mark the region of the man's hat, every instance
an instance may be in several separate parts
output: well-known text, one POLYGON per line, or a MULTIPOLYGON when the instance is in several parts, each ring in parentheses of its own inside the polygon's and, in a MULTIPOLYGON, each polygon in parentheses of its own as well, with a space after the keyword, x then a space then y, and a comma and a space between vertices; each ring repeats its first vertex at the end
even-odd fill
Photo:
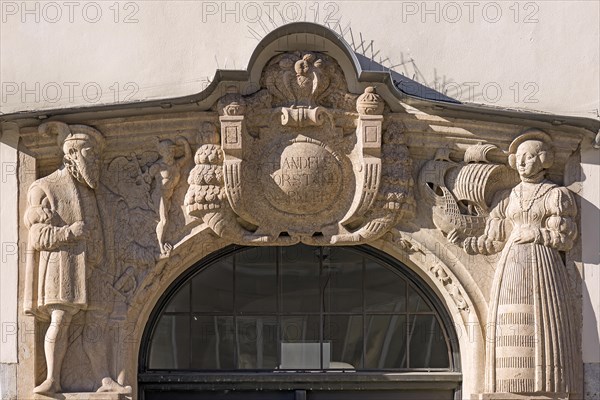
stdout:
POLYGON ((102 151, 105 145, 105 140, 102 134, 96 129, 86 125, 68 125, 62 122, 55 121, 52 121, 41 124, 38 128, 38 132, 44 135, 57 135, 57 144, 62 150, 65 143, 73 141, 82 141, 89 142, 100 151, 102 151))

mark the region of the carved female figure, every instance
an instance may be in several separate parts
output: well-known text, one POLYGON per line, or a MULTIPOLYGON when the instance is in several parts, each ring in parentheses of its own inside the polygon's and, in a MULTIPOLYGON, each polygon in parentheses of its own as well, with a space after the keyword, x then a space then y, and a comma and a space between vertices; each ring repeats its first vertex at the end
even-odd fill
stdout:
MULTIPOLYGON (((569 392, 574 390, 572 358, 574 351, 572 324, 569 319, 569 289, 567 271, 559 253, 570 249, 577 234, 575 219, 577 211, 573 197, 566 187, 558 186, 545 178, 545 171, 554 161, 549 135, 539 130, 529 130, 515 139, 510 146, 509 164, 519 172, 521 183, 505 194, 490 214, 483 236, 463 240, 463 247, 468 254, 491 254, 501 252, 495 273, 489 307, 486 358, 486 392, 532 393, 537 392, 569 392)), ((448 239, 456 241, 456 234, 451 234, 448 239)))

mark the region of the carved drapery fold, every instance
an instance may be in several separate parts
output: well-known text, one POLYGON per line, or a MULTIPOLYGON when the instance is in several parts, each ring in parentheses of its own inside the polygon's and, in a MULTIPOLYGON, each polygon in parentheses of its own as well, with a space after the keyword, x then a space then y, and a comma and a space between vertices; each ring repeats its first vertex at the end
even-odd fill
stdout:
MULTIPOLYGON (((434 223, 436 210, 441 214, 436 225, 455 243, 461 243, 467 253, 487 255, 501 253, 493 279, 488 316, 485 392, 545 394, 573 392, 576 388, 575 376, 577 368, 571 363, 576 353, 575 334, 571 310, 572 299, 567 271, 559 251, 569 251, 578 232, 573 220, 578 212, 572 195, 568 190, 544 179, 545 170, 551 166, 554 157, 550 137, 540 130, 529 130, 516 138, 510 148, 509 164, 519 172, 521 182, 509 190, 501 190, 495 193, 494 209, 478 218, 485 220, 485 227, 478 225, 450 224, 457 219, 457 207, 442 207, 460 196, 460 179, 455 180, 453 192, 445 186, 445 171, 436 177, 427 164, 421 172, 422 190, 439 193, 446 201, 434 206, 434 223)), ((476 205, 478 214, 485 209, 486 203, 480 200, 476 205)), ((448 168, 450 160, 442 162, 442 168, 448 168)))

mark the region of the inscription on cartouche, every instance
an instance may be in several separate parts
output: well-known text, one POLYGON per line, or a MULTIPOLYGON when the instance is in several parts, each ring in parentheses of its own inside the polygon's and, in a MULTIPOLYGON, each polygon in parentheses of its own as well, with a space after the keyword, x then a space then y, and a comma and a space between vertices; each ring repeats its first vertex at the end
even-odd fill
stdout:
POLYGON ((334 155, 323 147, 312 143, 295 143, 279 151, 272 152, 265 162, 259 166, 259 174, 262 178, 262 184, 266 196, 270 203, 281 211, 297 214, 316 213, 325 209, 333 203, 337 194, 341 188, 342 176, 341 164, 334 155))

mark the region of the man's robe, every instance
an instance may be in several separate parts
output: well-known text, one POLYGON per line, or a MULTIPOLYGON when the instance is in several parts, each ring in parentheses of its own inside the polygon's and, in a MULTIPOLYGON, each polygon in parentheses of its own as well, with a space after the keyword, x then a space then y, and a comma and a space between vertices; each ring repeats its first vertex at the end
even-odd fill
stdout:
POLYGON ((29 230, 26 264, 24 309, 26 314, 32 314, 44 319, 49 318, 48 306, 72 307, 79 310, 88 308, 90 291, 89 278, 93 270, 101 263, 104 251, 104 243, 95 192, 86 185, 79 182, 63 167, 51 174, 34 182, 28 191, 28 208, 25 215, 25 223, 29 230), (88 238, 74 238, 69 228, 74 222, 83 221, 89 234, 88 238))

